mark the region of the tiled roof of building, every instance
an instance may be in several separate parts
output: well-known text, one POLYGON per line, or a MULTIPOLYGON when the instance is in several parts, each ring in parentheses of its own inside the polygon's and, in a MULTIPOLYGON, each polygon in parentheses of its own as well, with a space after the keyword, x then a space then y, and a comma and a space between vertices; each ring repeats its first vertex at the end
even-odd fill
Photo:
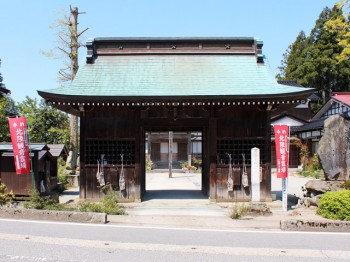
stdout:
MULTIPOLYGON (((70 86, 43 91, 39 91, 39 95, 54 94, 66 96, 115 97, 213 97, 217 96, 250 97, 294 95, 308 93, 313 89, 303 87, 289 86, 278 84, 273 75, 268 64, 257 59, 260 54, 246 52, 236 53, 226 53, 230 46, 222 51, 214 53, 204 53, 200 50, 183 53, 179 53, 174 44, 174 51, 170 50, 162 53, 153 53, 149 50, 138 52, 132 50, 128 51, 122 46, 113 54, 108 48, 101 51, 95 51, 92 62, 81 66, 73 82, 70 86)), ((96 47, 103 44, 108 44, 114 39, 100 43, 96 42, 96 47)), ((159 42, 166 43, 167 39, 160 39, 159 42)), ((167 41, 175 41, 173 38, 167 41)), ((250 48, 255 50, 251 44, 250 48)))
POLYGON ((341 92, 337 93, 333 93, 332 99, 333 98, 349 106, 350 106, 350 92, 341 92))
MULTIPOLYGON (((39 151, 46 150, 48 149, 46 145, 47 144, 37 143, 31 143, 29 146, 30 151, 39 151)), ((13 150, 12 144, 10 143, 0 143, 0 151, 5 152, 12 152, 13 150)))
POLYGON ((62 155, 68 156, 68 152, 66 146, 63 144, 47 144, 47 145, 52 156, 56 157, 56 158, 61 156, 62 155))
POLYGON ((321 119, 314 120, 310 122, 309 123, 299 127, 295 127, 294 132, 302 132, 311 130, 322 129, 324 125, 325 118, 321 118, 321 119))
POLYGON ((132 56, 100 57, 96 59, 94 64, 86 64, 80 68, 71 86, 45 91, 51 93, 79 96, 116 96, 125 97, 134 96, 138 97, 147 96, 244 96, 275 95, 309 91, 307 88, 289 87, 277 83, 271 73, 269 66, 265 64, 257 64, 255 56, 227 56, 223 55, 209 56, 182 55, 170 56, 154 56, 132 56))

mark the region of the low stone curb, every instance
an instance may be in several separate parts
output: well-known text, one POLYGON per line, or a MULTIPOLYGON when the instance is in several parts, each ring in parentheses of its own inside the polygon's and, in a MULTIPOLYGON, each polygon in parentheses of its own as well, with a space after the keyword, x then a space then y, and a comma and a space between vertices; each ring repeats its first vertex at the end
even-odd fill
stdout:
POLYGON ((0 208, 0 217, 5 218, 21 219, 36 220, 45 220, 65 222, 93 223, 98 223, 103 224, 107 223, 107 213, 81 212, 60 211, 44 210, 29 209, 19 208, 0 208))
POLYGON ((334 220, 336 221, 328 220, 281 220, 280 225, 281 230, 288 231, 298 231, 321 232, 350 232, 350 221, 344 221, 334 220))

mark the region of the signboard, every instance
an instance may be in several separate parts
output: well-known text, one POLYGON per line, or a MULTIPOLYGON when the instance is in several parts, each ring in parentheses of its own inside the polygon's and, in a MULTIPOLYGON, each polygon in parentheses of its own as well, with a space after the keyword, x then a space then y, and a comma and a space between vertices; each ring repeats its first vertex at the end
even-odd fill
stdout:
POLYGON ((14 157, 16 172, 16 174, 25 174, 30 173, 30 158, 29 154, 28 133, 28 129, 25 117, 20 117, 16 118, 8 118, 9 123, 11 139, 13 148, 14 157))
POLYGON ((288 175, 289 152, 289 146, 288 142, 289 136, 289 126, 287 125, 274 125, 275 142, 276 146, 276 162, 277 178, 286 178, 288 175))

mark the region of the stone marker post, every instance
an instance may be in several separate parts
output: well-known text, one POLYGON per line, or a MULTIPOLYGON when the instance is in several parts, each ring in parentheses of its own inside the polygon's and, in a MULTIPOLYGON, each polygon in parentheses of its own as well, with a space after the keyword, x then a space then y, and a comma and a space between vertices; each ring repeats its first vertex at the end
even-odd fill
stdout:
POLYGON ((252 202, 259 202, 260 200, 260 152, 259 148, 252 148, 251 151, 251 190, 252 202))

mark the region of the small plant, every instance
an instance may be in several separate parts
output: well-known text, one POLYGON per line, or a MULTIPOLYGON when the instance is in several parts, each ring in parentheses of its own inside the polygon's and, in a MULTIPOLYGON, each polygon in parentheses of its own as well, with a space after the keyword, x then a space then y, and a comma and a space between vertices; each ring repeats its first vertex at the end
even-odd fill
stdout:
POLYGON ((313 177, 317 179, 318 179, 323 175, 323 171, 319 162, 319 159, 317 154, 314 154, 312 158, 311 164, 304 167, 302 171, 299 171, 299 174, 305 177, 313 177))
POLYGON ((146 159, 146 170, 149 171, 155 169, 156 165, 154 162, 149 159, 146 159))
POLYGON ((181 166, 183 170, 190 171, 195 171, 198 169, 196 168, 198 167, 189 165, 187 161, 180 163, 180 167, 181 166))
POLYGON ((73 210, 73 208, 68 206, 67 205, 58 203, 49 197, 45 196, 41 196, 39 192, 37 191, 36 191, 32 193, 30 201, 25 202, 24 205, 25 208, 30 209, 50 210, 57 210, 66 211, 73 210))
POLYGON ((317 211, 318 214, 325 218, 332 219, 336 219, 350 221, 350 190, 341 190, 339 191, 330 191, 323 194, 320 199, 317 211))
POLYGON ((238 219, 246 215, 249 211, 249 207, 245 205, 237 205, 237 204, 233 207, 231 215, 229 216, 233 219, 238 219))
POLYGON ((2 183, 1 184, 1 179, 0 181, 0 206, 6 205, 7 204, 13 201, 14 197, 14 195, 12 191, 11 191, 7 193, 5 192, 6 190, 6 185, 2 183))
POLYGON ((350 180, 346 180, 344 183, 344 188, 349 190, 350 188, 350 180))
POLYGON ((193 156, 192 159, 193 167, 194 165, 197 169, 201 169, 202 165, 202 159, 198 158, 197 158, 193 156))
POLYGON ((105 213, 113 215, 123 215, 125 214, 125 210, 118 205, 117 198, 117 194, 116 190, 111 192, 107 193, 102 199, 101 203, 87 202, 82 201, 78 203, 78 207, 79 211, 84 212, 94 212, 105 213))
POLYGON ((117 198, 117 191, 113 191, 106 194, 102 199, 101 203, 84 201, 79 202, 77 207, 66 205, 68 204, 61 204, 56 202, 48 197, 41 196, 38 192, 34 192, 31 197, 31 200, 24 203, 24 207, 28 209, 52 210, 63 211, 70 211, 91 212, 95 212, 111 214, 116 215, 125 215, 125 210, 118 205, 117 198))

